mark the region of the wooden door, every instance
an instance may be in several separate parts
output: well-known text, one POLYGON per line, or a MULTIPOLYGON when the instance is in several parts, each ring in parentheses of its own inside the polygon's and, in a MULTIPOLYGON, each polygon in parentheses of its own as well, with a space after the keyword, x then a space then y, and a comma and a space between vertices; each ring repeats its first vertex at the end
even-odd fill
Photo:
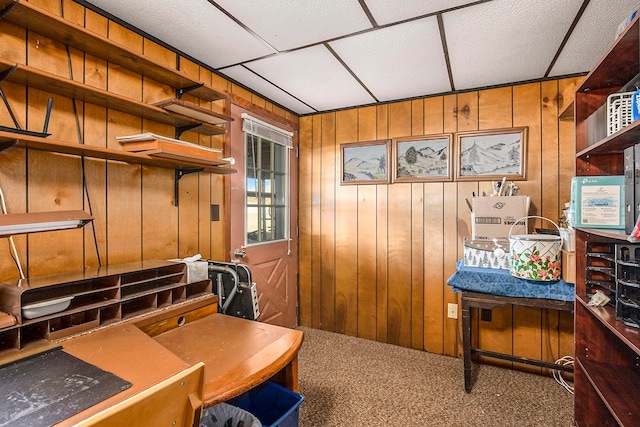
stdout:
POLYGON ((230 205, 230 258, 248 266, 251 272, 252 281, 256 283, 260 313, 259 321, 286 327, 294 327, 298 325, 297 318, 298 293, 297 282, 297 183, 297 164, 294 149, 286 149, 289 164, 288 171, 288 231, 286 238, 264 243, 247 242, 246 219, 246 146, 241 114, 245 113, 275 126, 283 127, 276 122, 232 103, 231 114, 234 119, 231 126, 231 155, 236 160, 235 167, 239 172, 231 176, 230 205))

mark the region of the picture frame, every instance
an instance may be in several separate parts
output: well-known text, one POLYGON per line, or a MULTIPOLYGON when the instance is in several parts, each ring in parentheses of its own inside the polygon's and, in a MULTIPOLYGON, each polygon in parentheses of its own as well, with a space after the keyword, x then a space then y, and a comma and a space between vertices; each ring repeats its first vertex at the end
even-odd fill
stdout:
POLYGON ((498 180, 504 178, 511 180, 526 180, 526 159, 528 132, 528 127, 509 128, 479 131, 461 132, 456 134, 456 180, 463 181, 498 180))
POLYGON ((389 184, 391 175, 390 170, 391 148, 390 139, 349 143, 340 144, 341 160, 341 185, 372 184, 389 184))
POLYGON ((451 181, 453 176, 452 167, 452 148, 453 134, 435 134, 428 135, 394 138, 392 150, 394 162, 393 169, 393 182, 418 182, 441 181, 451 181))

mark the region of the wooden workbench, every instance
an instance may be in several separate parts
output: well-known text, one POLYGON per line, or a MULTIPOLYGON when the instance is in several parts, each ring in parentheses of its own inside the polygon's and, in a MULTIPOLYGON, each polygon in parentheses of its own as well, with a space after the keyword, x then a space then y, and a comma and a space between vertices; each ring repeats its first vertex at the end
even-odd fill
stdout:
POLYGON ((55 425, 60 426, 119 426, 124 418, 130 424, 132 419, 144 425, 158 425, 152 421, 156 419, 172 425, 197 425, 201 409, 232 398, 271 378, 294 391, 298 391, 297 356, 304 336, 301 331, 228 316, 216 312, 216 299, 206 298, 126 322, 119 323, 55 343, 62 346, 63 351, 113 374, 130 383, 131 387, 55 425))

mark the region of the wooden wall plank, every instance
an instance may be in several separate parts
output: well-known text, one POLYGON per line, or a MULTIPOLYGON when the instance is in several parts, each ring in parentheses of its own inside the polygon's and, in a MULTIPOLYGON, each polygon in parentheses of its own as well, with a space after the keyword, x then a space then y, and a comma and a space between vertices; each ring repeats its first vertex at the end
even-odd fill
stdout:
MULTIPOLYGON (((559 93, 557 81, 550 81, 535 85, 540 87, 542 109, 541 110, 541 157, 540 161, 541 173, 541 185, 542 191, 541 198, 540 215, 557 223, 562 210, 558 197, 559 193, 559 161, 560 161, 558 116, 560 112, 558 102, 559 93)), ((520 93, 514 89, 514 98, 523 103, 526 98, 520 99, 520 93)), ((555 228, 551 223, 541 221, 541 226, 547 228, 555 228)), ((532 88, 534 85, 526 85, 532 88)))
POLYGON ((336 134, 335 138, 337 157, 337 164, 335 168, 336 195, 335 214, 335 232, 337 237, 335 243, 335 313, 336 331, 347 335, 356 336, 358 331, 357 308, 357 278, 358 228, 354 227, 353 220, 358 214, 358 187, 353 185, 340 185, 340 144, 357 142, 358 112, 355 108, 336 113, 336 134))
POLYGON ((321 174, 321 212, 320 219, 321 239, 320 244, 322 260, 321 265, 321 329, 335 331, 335 243, 336 239, 335 230, 335 204, 336 184, 335 180, 338 155, 335 139, 335 124, 336 120, 335 113, 326 113, 321 115, 321 136, 322 165, 321 174))
MULTIPOLYGON (((367 339, 376 340, 376 332, 377 312, 376 308, 377 296, 377 284, 376 268, 372 268, 376 263, 377 235, 376 231, 377 217, 377 185, 362 185, 357 187, 357 218, 356 222, 357 234, 357 336, 367 339)), ((369 141, 377 139, 376 128, 376 107, 365 107, 357 110, 358 114, 357 130, 358 134, 358 141, 369 141)))
POLYGON ((313 309, 312 304, 313 292, 312 269, 314 265, 312 253, 313 230, 312 226, 313 198, 312 192, 313 172, 313 126, 314 118, 308 116, 300 119, 300 153, 298 161, 298 168, 305 172, 299 174, 298 189, 298 197, 299 209, 298 213, 299 233, 298 245, 299 249, 298 255, 299 267, 298 271, 299 277, 298 281, 299 301, 299 325, 310 327, 312 326, 313 309))
MULTIPOLYGON (((377 238, 377 253, 376 272, 377 280, 376 284, 377 288, 377 340, 383 342, 389 342, 388 329, 389 270, 388 249, 387 241, 389 237, 388 222, 389 215, 388 210, 388 202, 389 198, 388 191, 389 185, 376 185, 377 193, 376 199, 377 205, 377 230, 376 234, 377 238)), ((388 124, 389 120, 388 105, 384 104, 376 107, 376 111, 377 139, 385 139, 390 137, 388 124)))
POLYGON ((425 223, 424 206, 424 184, 420 183, 413 183, 411 186, 411 249, 410 264, 411 278, 411 301, 411 348, 423 350, 424 346, 424 327, 423 323, 424 315, 425 285, 425 274, 424 261, 426 253, 424 252, 425 244, 424 221, 425 223))
MULTIPOLYGON (((406 183, 399 183, 388 187, 388 234, 394 237, 388 241, 388 272, 389 278, 387 319, 389 343, 411 347, 411 323, 412 317, 411 292, 412 286, 411 273, 412 233, 411 222, 413 206, 412 202, 411 185, 406 183)), ((389 104, 389 137, 408 135, 411 131, 411 102, 389 104)))
POLYGON ((313 116, 312 131, 313 138, 311 150, 314 154, 311 171, 312 176, 311 197, 311 215, 312 239, 311 243, 312 265, 312 280, 311 285, 312 297, 312 306, 311 315, 312 327, 320 329, 322 320, 321 312, 322 302, 322 262, 321 245, 322 241, 321 236, 321 212, 322 188, 321 184, 322 180, 322 115, 313 116))
MULTIPOLYGON (((456 263, 460 256, 459 252, 457 218, 458 218, 457 187, 456 182, 444 182, 443 208, 444 228, 444 250, 443 277, 448 279, 456 270, 456 263)), ((459 297, 454 294, 450 287, 443 284, 443 298, 441 307, 443 319, 443 355, 457 356, 458 340, 458 326, 456 319, 450 319, 446 316, 448 303, 458 304, 459 297)), ((445 95, 443 102, 443 133, 454 133, 457 129, 457 114, 458 108, 456 95, 445 95)))

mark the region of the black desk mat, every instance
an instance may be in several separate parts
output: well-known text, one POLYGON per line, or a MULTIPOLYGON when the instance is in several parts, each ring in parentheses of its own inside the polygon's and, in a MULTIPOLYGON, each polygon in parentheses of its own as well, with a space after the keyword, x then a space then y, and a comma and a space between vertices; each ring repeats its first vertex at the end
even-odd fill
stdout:
POLYGON ((0 367, 0 426, 25 427, 51 426, 129 388, 132 384, 114 375, 65 352, 59 347, 0 367))

